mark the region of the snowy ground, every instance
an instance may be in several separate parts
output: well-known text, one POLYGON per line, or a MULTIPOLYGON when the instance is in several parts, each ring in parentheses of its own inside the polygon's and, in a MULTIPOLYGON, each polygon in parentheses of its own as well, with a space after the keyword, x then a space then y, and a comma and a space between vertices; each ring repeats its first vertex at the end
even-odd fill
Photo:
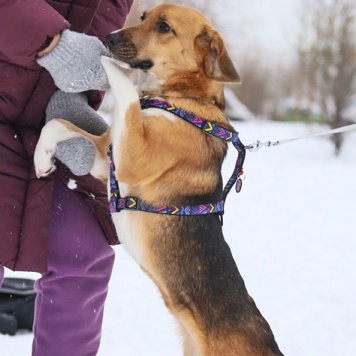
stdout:
MULTIPOLYGON (((354 356, 356 347, 356 183, 356 133, 348 134, 344 149, 339 159, 334 157, 332 146, 327 138, 316 138, 291 143, 284 146, 263 149, 255 153, 248 153, 245 165, 246 178, 241 194, 231 193, 228 198, 223 228, 249 292, 273 329, 277 341, 285 356, 354 356)), ((102 343, 99 356, 181 356, 180 343, 174 322, 166 310, 154 285, 125 253, 121 247, 117 247, 116 265, 111 282, 104 323, 102 343)), ((287 138, 320 131, 321 127, 265 122, 235 124, 243 142, 247 144, 259 139, 263 140, 287 138)), ((0 355, 24 356, 30 355, 32 334, 22 333, 14 337, 0 336, 0 355)), ((235 160, 235 152, 231 146, 224 170, 225 178, 230 175, 235 160)))

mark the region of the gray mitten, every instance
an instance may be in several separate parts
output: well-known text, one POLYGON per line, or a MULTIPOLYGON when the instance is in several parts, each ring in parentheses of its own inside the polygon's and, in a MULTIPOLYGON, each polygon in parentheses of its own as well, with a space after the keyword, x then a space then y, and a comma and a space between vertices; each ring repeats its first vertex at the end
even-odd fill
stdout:
POLYGON ((64 30, 57 45, 47 54, 37 59, 38 64, 47 69, 53 78, 57 87, 63 91, 70 93, 76 93, 88 90, 107 90, 110 88, 107 76, 100 60, 101 55, 106 55, 106 50, 104 46, 98 38, 68 30, 64 30))
MULTIPOLYGON (((88 99, 83 93, 69 94, 58 90, 54 93, 49 102, 46 111, 46 121, 56 118, 62 118, 70 122, 88 132, 95 135, 101 135, 107 130, 108 126, 102 118, 88 104, 88 99)), ((80 137, 67 140, 59 143, 55 155, 55 157, 65 164, 75 175, 81 176, 89 173, 93 165, 95 157, 95 149, 91 141, 83 137, 80 137)))

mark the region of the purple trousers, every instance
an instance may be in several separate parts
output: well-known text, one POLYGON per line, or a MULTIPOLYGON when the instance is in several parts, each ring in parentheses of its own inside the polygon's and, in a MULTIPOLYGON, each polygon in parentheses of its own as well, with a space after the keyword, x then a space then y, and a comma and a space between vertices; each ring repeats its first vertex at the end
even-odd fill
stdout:
MULTIPOLYGON (((35 289, 37 293, 35 308, 33 356, 67 356, 71 355, 84 356, 93 356, 97 354, 100 343, 104 304, 114 261, 114 251, 108 243, 98 223, 86 205, 77 194, 70 190, 61 181, 56 181, 54 190, 48 241, 48 270, 35 284, 35 289)), ((0 267, 0 279, 2 272, 0 267)))

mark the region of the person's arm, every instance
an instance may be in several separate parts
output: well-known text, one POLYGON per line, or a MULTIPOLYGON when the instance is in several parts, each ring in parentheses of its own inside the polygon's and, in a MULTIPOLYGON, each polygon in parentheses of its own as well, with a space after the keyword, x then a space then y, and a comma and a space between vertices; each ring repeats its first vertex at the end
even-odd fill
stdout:
MULTIPOLYGON (((59 90, 53 94, 46 109, 46 122, 58 118, 62 118, 68 121, 86 131, 94 135, 101 135, 107 130, 108 126, 106 122, 102 119, 98 113, 89 106, 88 101, 88 97, 83 93, 66 93, 59 90)), ((93 143, 85 137, 80 137, 67 140, 59 143, 54 156, 63 163, 76 175, 80 176, 89 173, 93 165, 96 153, 93 143)))
MULTIPOLYGON (((124 26, 126 19, 129 13, 133 3, 133 0, 102 0, 99 5, 94 19, 89 32, 88 31, 87 35, 98 37, 104 45, 106 41, 106 36, 112 32, 121 28, 124 26)), ((39 53, 40 57, 50 52, 55 46, 58 42, 60 38, 60 33, 57 38, 53 38, 53 40, 47 48, 39 53)), ((74 22, 79 21, 77 12, 72 12, 69 16, 69 22, 74 22)))
POLYGON ((18 117, 22 111, 25 104, 31 94, 30 88, 27 88, 22 81, 18 80, 19 74, 22 70, 26 71, 27 78, 36 78, 41 68, 36 61, 38 52, 51 42, 52 38, 70 26, 68 22, 50 6, 43 0, 2 0, 0 3, 0 121, 6 120, 7 121, 18 117))
POLYGON ((33 69, 39 69, 36 59, 39 51, 58 34, 70 27, 68 22, 44 0, 33 0, 29 1, 17 0, 4 0, 0 2, 0 39, 1 59, 5 60, 10 63, 26 68, 33 69))
POLYGON ((97 12, 90 29, 88 33, 90 35, 98 37, 105 44, 105 37, 112 32, 121 28, 124 26, 127 16, 132 6, 133 0, 102 0, 99 5, 97 12))
MULTIPOLYGON (((105 71, 100 62, 100 56, 106 54, 105 46, 99 41, 105 42, 105 36, 113 31, 123 27, 125 21, 132 4, 132 0, 102 0, 99 5, 94 19, 91 25, 89 35, 81 34, 68 30, 63 31, 59 39, 55 37, 49 46, 39 53, 38 63, 49 71, 53 78, 58 88, 65 92, 72 93, 76 93, 86 91, 92 89, 105 90, 109 89, 109 85, 105 71)), ((77 12, 73 12, 69 17, 69 21, 75 23, 78 19, 72 16, 79 16, 77 12)))
POLYGON ((106 54, 106 48, 97 37, 84 34, 65 29, 60 35, 59 40, 56 36, 49 45, 44 50, 39 52, 37 63, 48 70, 54 80, 57 87, 64 92, 73 93, 83 92, 89 90, 106 90, 110 88, 105 71, 100 61, 100 57, 106 54))
MULTIPOLYGON (((106 131, 107 125, 97 113, 88 105, 86 96, 80 93, 76 94, 69 94, 58 90, 52 97, 47 107, 46 114, 46 121, 59 117, 65 118, 83 129, 95 135, 99 135, 106 131)), ((95 156, 95 150, 90 141, 83 138, 77 138, 62 142, 58 146, 54 156, 61 161, 76 175, 83 175, 89 172, 92 166, 95 156)), ((98 9, 91 27, 92 31, 88 34, 98 37, 105 43, 105 36, 115 30, 122 27, 132 4, 132 0, 121 0, 117 1, 109 0, 102 0, 98 9)), ((97 56, 96 60, 99 60, 100 45, 91 37, 82 35, 80 36, 73 35, 70 31, 65 31, 64 38, 54 39, 44 51, 40 52, 39 56, 49 61, 48 65, 55 65, 51 70, 63 77, 63 70, 58 71, 58 62, 55 57, 61 57, 61 53, 68 51, 67 44, 67 39, 77 44, 77 48, 86 47, 84 55, 93 54, 97 56), (95 48, 91 48, 87 46, 81 46, 83 40, 95 48)), ((65 82, 57 83, 66 91, 80 91, 84 85, 91 84, 84 81, 85 73, 81 72, 82 68, 79 68, 80 75, 77 79, 79 85, 76 84, 70 88, 65 82)), ((76 48, 72 48, 72 53, 76 53, 80 58, 80 53, 76 48)), ((75 83, 74 79, 74 75, 70 75, 70 84, 75 83)), ((90 86, 97 85, 95 76, 90 76, 95 81, 90 86)), ((76 19, 70 16, 69 21, 75 23, 76 19)), ((89 64, 95 63, 95 59, 91 57, 89 64)), ((74 58, 71 62, 70 71, 73 64, 76 62, 74 58)), ((83 67, 82 60, 79 66, 83 67)), ((64 71, 68 71, 68 68, 64 68, 64 71)))

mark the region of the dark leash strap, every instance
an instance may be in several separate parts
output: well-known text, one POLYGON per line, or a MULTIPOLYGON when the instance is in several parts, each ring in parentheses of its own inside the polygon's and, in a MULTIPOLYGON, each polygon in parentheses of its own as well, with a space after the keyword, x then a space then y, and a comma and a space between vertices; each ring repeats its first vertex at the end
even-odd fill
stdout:
POLYGON ((110 200, 109 204, 111 213, 119 212, 124 209, 143 211, 160 214, 177 215, 202 215, 214 213, 218 213, 222 215, 224 211, 224 206, 226 198, 232 187, 236 184, 236 191, 240 192, 242 184, 241 176, 243 173, 243 166, 246 150, 239 138, 239 134, 235 130, 230 130, 216 123, 200 117, 194 114, 171 105, 163 100, 148 98, 144 98, 140 100, 142 110, 155 107, 172 113, 200 129, 207 134, 221 139, 227 142, 231 142, 237 150, 238 154, 233 173, 226 184, 222 192, 221 200, 213 203, 196 205, 168 206, 169 205, 156 206, 146 203, 140 199, 132 196, 120 197, 118 182, 115 177, 115 167, 112 155, 112 145, 109 146, 108 153, 110 160, 110 200))

